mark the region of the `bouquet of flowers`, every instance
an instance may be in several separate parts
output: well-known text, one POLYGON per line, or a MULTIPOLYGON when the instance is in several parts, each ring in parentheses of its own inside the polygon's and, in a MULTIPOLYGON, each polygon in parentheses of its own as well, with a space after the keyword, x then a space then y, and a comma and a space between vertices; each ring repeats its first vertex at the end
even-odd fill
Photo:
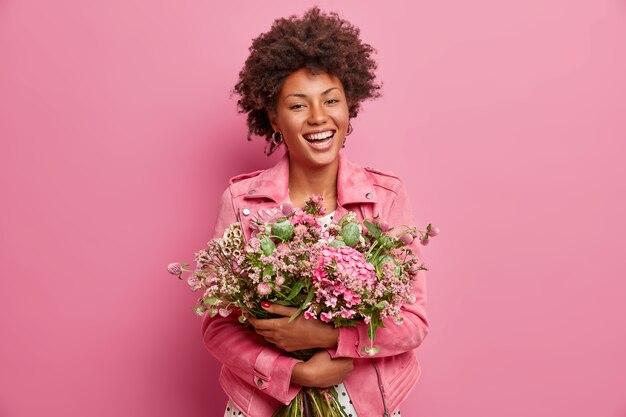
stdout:
MULTIPOLYGON (((438 235, 438 229, 429 224, 424 232, 408 226, 391 227, 384 221, 378 222, 374 219, 359 222, 354 212, 349 212, 337 222, 324 229, 315 217, 325 215, 321 197, 313 196, 302 209, 294 209, 290 206, 262 210, 251 220, 252 236, 246 244, 239 222, 229 225, 221 238, 211 240, 206 247, 195 254, 196 270, 186 270, 187 264, 173 263, 168 266, 168 271, 182 279, 182 273, 190 273, 187 282, 193 291, 202 291, 203 295, 194 309, 198 315, 227 316, 237 310, 240 323, 245 323, 247 314, 257 318, 271 318, 271 314, 259 306, 264 301, 297 308, 291 319, 303 314, 306 319, 318 319, 336 326, 355 326, 362 322, 368 323, 370 343, 364 353, 374 356, 379 350, 374 343, 377 328, 383 327, 383 319, 390 318, 397 324, 402 323, 401 304, 416 302, 411 296, 412 283, 418 271, 427 269, 407 246, 417 237, 424 246, 430 237, 438 235)), ((298 416, 302 415, 341 416, 345 414, 338 402, 334 388, 324 389, 309 389, 301 391, 289 406, 282 407, 274 416, 298 416)), ((298 359, 306 360, 313 354, 309 351, 293 352, 298 359)))

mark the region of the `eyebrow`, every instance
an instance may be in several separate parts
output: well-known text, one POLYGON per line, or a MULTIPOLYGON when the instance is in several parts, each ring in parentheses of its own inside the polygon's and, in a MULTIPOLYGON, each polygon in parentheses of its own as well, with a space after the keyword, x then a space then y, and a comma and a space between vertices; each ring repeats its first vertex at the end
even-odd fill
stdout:
MULTIPOLYGON (((306 98, 307 96, 306 94, 300 93, 291 93, 293 94, 288 94, 285 98, 292 96, 298 97, 301 98, 306 98)), ((332 91, 333 90, 338 89, 338 87, 332 87, 322 92, 321 96, 322 95, 326 95, 332 91)))

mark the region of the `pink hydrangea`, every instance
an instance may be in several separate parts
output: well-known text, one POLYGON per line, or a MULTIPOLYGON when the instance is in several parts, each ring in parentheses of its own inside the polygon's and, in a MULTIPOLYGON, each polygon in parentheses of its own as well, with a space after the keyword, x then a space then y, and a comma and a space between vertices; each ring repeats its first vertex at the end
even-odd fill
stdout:
POLYGON ((327 323, 331 322, 333 317, 333 313, 331 312, 322 312, 320 315, 320 320, 325 322, 327 323))

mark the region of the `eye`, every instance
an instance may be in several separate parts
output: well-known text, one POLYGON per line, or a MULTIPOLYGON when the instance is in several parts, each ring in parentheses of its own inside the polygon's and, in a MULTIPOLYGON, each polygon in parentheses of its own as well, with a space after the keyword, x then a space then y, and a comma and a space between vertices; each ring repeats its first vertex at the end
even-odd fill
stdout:
POLYGON ((294 104, 289 106, 289 109, 294 110, 299 110, 304 108, 306 106, 303 104, 297 103, 299 104, 294 104))
POLYGON ((330 99, 325 102, 328 104, 335 104, 339 102, 339 101, 340 100, 332 98, 334 99, 330 99))

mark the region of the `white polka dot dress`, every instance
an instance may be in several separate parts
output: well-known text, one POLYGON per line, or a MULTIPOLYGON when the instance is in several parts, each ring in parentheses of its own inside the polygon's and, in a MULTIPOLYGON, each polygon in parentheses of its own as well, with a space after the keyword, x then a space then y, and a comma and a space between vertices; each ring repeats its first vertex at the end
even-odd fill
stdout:
MULTIPOLYGON (((344 384, 339 384, 334 386, 337 392, 339 402, 344 411, 348 417, 357 417, 357 414, 353 406, 349 396, 345 388, 344 384)), ((229 399, 224 416, 225 417, 234 417, 245 416, 229 399)), ((401 417, 400 411, 397 411, 390 415, 393 417, 401 417)))
MULTIPOLYGON (((339 403, 348 417, 357 417, 357 414, 352 404, 352 402, 345 388, 344 384, 339 384, 334 386, 337 392, 339 403)), ((224 417, 232 417, 245 416, 229 399, 225 412, 224 417)), ((325 230, 333 220, 334 212, 317 219, 325 230)), ((398 411, 392 414, 393 417, 401 417, 400 412, 398 411)))

